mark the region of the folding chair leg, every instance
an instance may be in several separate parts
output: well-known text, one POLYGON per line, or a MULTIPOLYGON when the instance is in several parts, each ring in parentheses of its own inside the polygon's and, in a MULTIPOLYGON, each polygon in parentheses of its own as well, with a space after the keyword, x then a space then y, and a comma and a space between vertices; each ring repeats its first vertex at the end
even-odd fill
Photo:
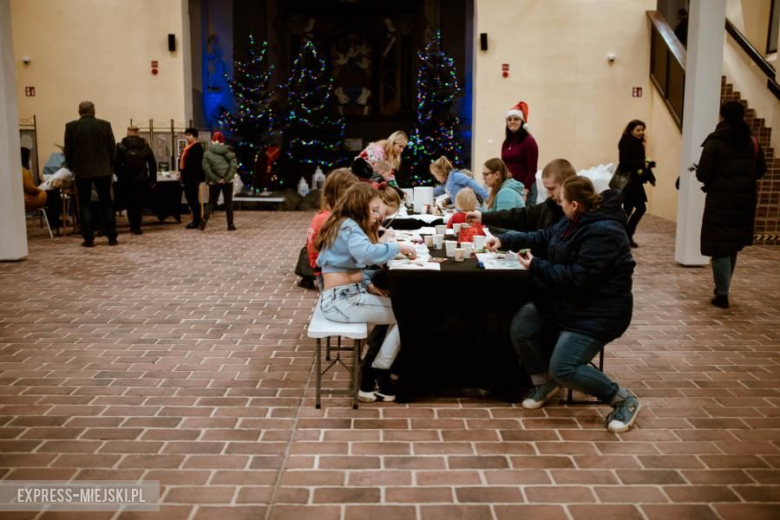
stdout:
POLYGON ((321 406, 321 376, 322 378, 321 369, 321 339, 318 338, 316 341, 316 350, 315 354, 316 370, 316 387, 315 408, 320 410, 321 406))
POLYGON ((326 360, 330 362, 331 356, 331 338, 327 336, 326 343, 326 360))
POLYGON ((360 364, 360 355, 362 340, 354 340, 353 365, 353 376, 352 380, 353 400, 353 409, 358 409, 358 393, 360 386, 360 372, 359 368, 360 364))
POLYGON ((47 229, 51 239, 53 239, 53 235, 48 218, 47 214, 45 210, 41 209, 41 213, 44 221, 45 221, 47 229))

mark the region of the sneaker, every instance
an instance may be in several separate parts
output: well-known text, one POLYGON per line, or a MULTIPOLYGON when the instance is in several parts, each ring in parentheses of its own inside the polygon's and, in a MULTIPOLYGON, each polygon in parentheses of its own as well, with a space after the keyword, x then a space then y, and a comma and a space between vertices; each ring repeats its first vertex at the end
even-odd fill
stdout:
POLYGON ((231 224, 227 227, 228 232, 229 231, 236 231, 237 229, 235 225, 231 224))
POLYGON ((134 229, 136 230, 131 230, 132 234, 137 235, 142 235, 143 233, 144 232, 140 229, 134 229))
POLYGON ((634 238, 630 238, 629 241, 631 249, 632 248, 637 248, 640 246, 632 239, 634 238))
POLYGON ((636 420, 641 409, 641 405, 637 398, 631 393, 625 400, 616 405, 612 413, 609 414, 606 420, 608 430, 614 433, 621 433, 629 430, 636 420))
POLYGON ((191 222, 187 224, 186 224, 185 228, 188 229, 194 229, 199 228, 200 223, 198 222, 191 222))
POLYGON ((91 248, 94 247, 94 241, 90 240, 84 240, 81 245, 83 247, 91 248))
POLYGON ((379 375, 378 380, 378 388, 374 394, 383 402, 394 402, 396 399, 396 382, 393 380, 389 370, 378 370, 376 371, 379 375))
POLYGON ((374 371, 369 365, 362 370, 360 387, 358 394, 358 400, 367 403, 376 401, 377 397, 375 393, 376 387, 376 377, 374 371))
POLYGON ((110 238, 108 242, 108 245, 111 246, 115 246, 119 245, 117 238, 110 238))
POLYGON ((552 397, 558 392, 559 386, 556 381, 552 380, 544 384, 535 386, 522 402, 522 407, 526 409, 537 409, 541 407, 552 397))
POLYGON ((729 302, 727 294, 716 294, 711 300, 711 304, 717 307, 725 309, 729 309, 729 302))

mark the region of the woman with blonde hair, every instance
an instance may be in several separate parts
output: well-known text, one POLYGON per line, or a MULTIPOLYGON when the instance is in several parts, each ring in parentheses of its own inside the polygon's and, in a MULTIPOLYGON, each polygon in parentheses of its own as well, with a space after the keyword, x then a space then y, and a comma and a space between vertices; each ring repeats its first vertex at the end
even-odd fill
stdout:
POLYGON ((483 176, 486 186, 491 189, 490 195, 485 203, 486 211, 506 210, 516 208, 521 208, 525 207, 525 189, 523 184, 512 177, 503 161, 499 158, 492 158, 485 162, 483 166, 483 176))
POLYGON ((354 160, 351 169, 360 180, 370 180, 374 175, 374 166, 380 161, 387 161, 397 173, 400 168, 401 162, 401 157, 408 142, 408 136, 402 131, 395 131, 387 139, 370 143, 354 160))
POLYGON ((446 156, 441 156, 440 158, 432 162, 430 166, 430 171, 432 175, 441 185, 434 189, 434 196, 439 196, 446 193, 451 201, 455 201, 456 196, 460 190, 467 187, 472 189, 480 201, 483 202, 487 200, 489 195, 486 189, 472 178, 461 170, 456 170, 446 156))

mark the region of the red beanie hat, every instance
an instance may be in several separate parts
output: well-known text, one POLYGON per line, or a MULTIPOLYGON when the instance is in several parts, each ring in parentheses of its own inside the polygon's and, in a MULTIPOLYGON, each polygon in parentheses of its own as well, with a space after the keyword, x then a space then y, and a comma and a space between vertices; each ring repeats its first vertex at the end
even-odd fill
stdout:
POLYGON ((505 117, 516 116, 520 117, 524 123, 528 123, 528 106, 526 102, 520 101, 507 112, 505 117))
POLYGON ((218 142, 224 144, 225 140, 223 135, 222 132, 218 131, 212 134, 212 142, 218 142))

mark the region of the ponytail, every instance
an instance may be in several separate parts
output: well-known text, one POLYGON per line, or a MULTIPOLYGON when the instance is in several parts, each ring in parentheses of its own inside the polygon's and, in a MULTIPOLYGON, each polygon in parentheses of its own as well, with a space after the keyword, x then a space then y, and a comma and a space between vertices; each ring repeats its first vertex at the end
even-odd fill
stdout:
POLYGON ((591 180, 584 176, 576 175, 565 180, 562 186, 563 197, 570 202, 578 202, 583 209, 584 214, 600 208, 603 204, 603 200, 601 196, 595 192, 595 188, 591 180))

